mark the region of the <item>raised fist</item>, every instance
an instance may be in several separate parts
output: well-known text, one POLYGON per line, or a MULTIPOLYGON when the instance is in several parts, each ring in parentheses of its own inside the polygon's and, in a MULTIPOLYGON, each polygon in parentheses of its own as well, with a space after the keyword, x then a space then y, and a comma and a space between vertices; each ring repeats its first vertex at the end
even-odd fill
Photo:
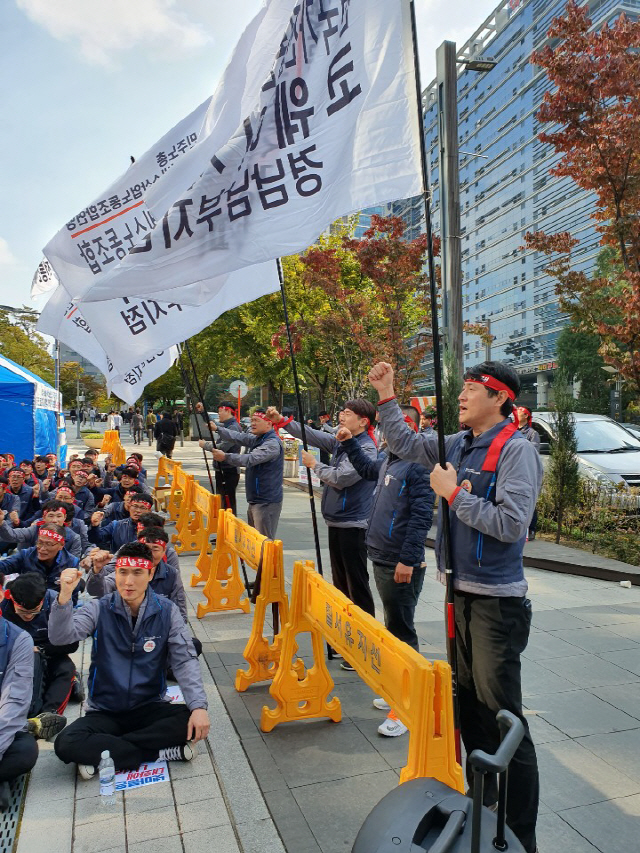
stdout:
POLYGON ((266 409, 266 417, 273 423, 277 423, 282 420, 282 416, 274 406, 271 406, 266 409))
POLYGON ((350 430, 343 426, 341 426, 338 430, 336 434, 336 438, 339 442, 343 442, 348 440, 352 438, 352 434, 350 430))
POLYGON ((82 578, 82 572, 76 568, 63 569, 59 579, 60 587, 60 591, 58 597, 59 604, 63 605, 70 601, 73 593, 82 578))
POLYGON ((368 376, 370 384, 378 391, 380 399, 384 399, 394 396, 394 390, 393 386, 394 380, 394 374, 393 369, 389 363, 383 362, 379 362, 370 369, 368 376))
POLYGON ((92 526, 96 527, 100 525, 104 517, 104 513, 99 511, 95 511, 91 516, 90 522, 92 526))

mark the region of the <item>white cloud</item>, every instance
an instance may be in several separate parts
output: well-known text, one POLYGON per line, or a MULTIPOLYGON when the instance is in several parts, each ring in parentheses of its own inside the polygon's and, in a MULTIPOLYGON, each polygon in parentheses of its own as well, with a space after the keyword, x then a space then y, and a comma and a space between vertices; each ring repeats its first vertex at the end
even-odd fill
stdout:
POLYGON ((18 267, 18 261, 12 252, 7 241, 0 237, 0 267, 18 267))
POLYGON ((112 65, 114 54, 136 48, 151 48, 175 55, 181 55, 188 51, 201 47, 210 39, 201 27, 187 18, 178 8, 178 0, 88 0, 82 3, 74 0, 16 0, 18 6, 31 20, 45 29, 56 39, 77 44, 83 57, 90 63, 106 66, 112 65))

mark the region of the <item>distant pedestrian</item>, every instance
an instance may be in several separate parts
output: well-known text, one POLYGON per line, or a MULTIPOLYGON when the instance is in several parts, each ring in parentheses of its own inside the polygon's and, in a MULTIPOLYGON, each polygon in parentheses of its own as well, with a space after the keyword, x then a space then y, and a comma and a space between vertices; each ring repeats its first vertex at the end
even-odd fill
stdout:
POLYGON ((143 430, 143 418, 140 409, 136 408, 131 420, 134 444, 142 444, 143 430))
POLYGON ((157 443, 157 451, 171 459, 175 444, 176 438, 178 434, 178 427, 168 412, 163 412, 163 418, 155 425, 154 433, 157 443))
POLYGON ((76 423, 77 417, 76 409, 75 408, 71 408, 69 414, 70 419, 73 425, 77 424, 76 423))
POLYGON ((90 426, 94 426, 95 424, 96 415, 96 411, 95 407, 91 407, 89 411, 90 426))

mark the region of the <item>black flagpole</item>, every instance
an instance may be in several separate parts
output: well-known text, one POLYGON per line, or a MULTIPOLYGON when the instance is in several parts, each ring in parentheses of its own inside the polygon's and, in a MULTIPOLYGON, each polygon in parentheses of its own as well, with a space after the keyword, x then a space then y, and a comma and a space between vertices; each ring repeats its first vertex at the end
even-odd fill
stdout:
MULTIPOLYGON (((422 103, 422 92, 419 63, 415 9, 415 0, 410 0, 413 50, 417 101, 419 122, 420 147, 428 258, 429 289, 430 295, 436 406, 438 422, 438 450, 439 464, 446 469, 442 374, 436 286, 428 168, 427 161, 422 103)), ((442 515, 442 525, 445 565, 447 644, 447 653, 452 675, 454 726, 457 761, 461 762, 460 721, 455 626, 453 567, 450 529, 449 504, 441 498, 439 511, 442 515)))
MULTIPOLYGON (((194 362, 188 342, 189 341, 185 341, 184 346, 188 356, 197 388, 199 400, 203 408, 203 416, 206 415, 206 420, 209 430, 213 449, 217 449, 213 431, 211 428, 205 404, 201 386, 198 378, 194 362)), ((240 557, 240 561, 244 579, 245 588, 250 599, 253 593, 254 585, 249 581, 244 561, 240 557)), ((220 477, 221 491, 221 495, 225 505, 225 509, 231 509, 230 499, 226 490, 223 476, 220 477)), ((212 493, 215 493, 215 486, 210 471, 205 449, 203 447, 203 452, 211 485, 212 493)), ((197 431, 201 441, 203 438, 198 418, 198 413, 196 410, 195 419, 197 431)), ((221 472, 221 463, 214 461, 214 469, 221 472)), ((183 374, 189 388, 191 386, 185 372, 183 374)), ((190 392, 192 399, 194 395, 190 392)))
MULTIPOLYGON (((289 346, 296 397, 299 411, 302 441, 304 450, 308 452, 308 448, 300 388, 291 332, 288 315, 288 311, 284 283, 284 278, 281 259, 276 260, 283 307, 283 311, 289 346)), ((307 468, 307 479, 314 537, 318 572, 323 575, 322 563, 316 509, 310 469, 307 468)))
MULTIPOLYGON (((182 348, 178 346, 179 357, 178 362, 182 377, 183 383, 187 392, 192 400, 194 397, 191 386, 182 359, 182 348)), ((215 486, 205 449, 202 448, 203 455, 210 484, 211 492, 215 494, 215 486)), ((202 439, 202 435, 196 412, 195 418, 197 431, 200 439, 202 439)))

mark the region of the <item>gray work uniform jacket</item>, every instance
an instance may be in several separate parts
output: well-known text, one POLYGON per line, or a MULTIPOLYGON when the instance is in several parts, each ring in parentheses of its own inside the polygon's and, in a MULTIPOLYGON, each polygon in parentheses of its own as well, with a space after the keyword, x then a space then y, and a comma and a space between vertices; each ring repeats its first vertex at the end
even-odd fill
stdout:
POLYGON ((4 756, 6 751, 13 741, 16 734, 26 728, 27 717, 32 698, 33 688, 34 659, 33 640, 28 633, 11 625, 10 630, 18 630, 3 677, 0 695, 0 761, 4 756))

